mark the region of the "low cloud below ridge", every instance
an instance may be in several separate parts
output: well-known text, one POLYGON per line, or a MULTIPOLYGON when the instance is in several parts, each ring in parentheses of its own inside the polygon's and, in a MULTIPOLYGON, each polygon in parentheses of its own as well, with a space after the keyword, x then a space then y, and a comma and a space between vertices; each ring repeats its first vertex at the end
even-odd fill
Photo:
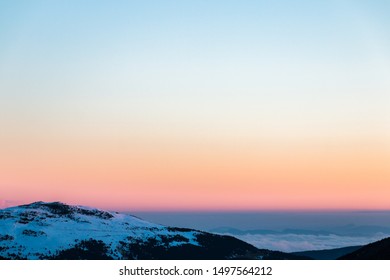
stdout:
POLYGON ((332 249, 351 246, 364 245, 388 237, 388 235, 383 233, 378 233, 372 236, 367 237, 357 236, 341 236, 332 234, 330 235, 316 235, 294 234, 255 234, 233 235, 227 232, 226 235, 230 235, 249 243, 259 248, 264 249, 277 250, 285 252, 292 252, 312 250, 319 250, 332 249))

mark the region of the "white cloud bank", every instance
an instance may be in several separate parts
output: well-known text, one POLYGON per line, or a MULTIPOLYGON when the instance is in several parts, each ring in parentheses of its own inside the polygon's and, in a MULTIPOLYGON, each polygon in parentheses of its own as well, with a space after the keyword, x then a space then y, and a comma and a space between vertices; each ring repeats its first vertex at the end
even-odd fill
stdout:
POLYGON ((363 245, 388 237, 386 234, 379 233, 375 235, 367 237, 328 235, 314 235, 292 234, 254 234, 236 235, 228 234, 251 244, 261 249, 279 250, 285 252, 292 252, 312 250, 316 250, 331 249, 350 246, 363 245))

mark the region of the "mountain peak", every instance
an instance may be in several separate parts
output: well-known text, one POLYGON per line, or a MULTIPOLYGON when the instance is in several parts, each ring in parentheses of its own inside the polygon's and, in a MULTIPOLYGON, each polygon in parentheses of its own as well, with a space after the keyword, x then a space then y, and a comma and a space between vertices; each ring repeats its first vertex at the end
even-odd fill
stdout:
POLYGON ((93 208, 90 208, 82 206, 74 206, 63 203, 58 201, 54 202, 48 202, 38 201, 32 203, 19 206, 13 208, 25 209, 32 210, 40 210, 52 215, 59 216, 65 216, 70 218, 76 215, 88 216, 92 216, 103 219, 110 219, 114 217, 112 213, 93 208))
POLYGON ((37 201, 39 202, 34 202, 29 204, 18 206, 22 208, 33 209, 43 209, 52 211, 57 213, 58 212, 65 214, 71 212, 71 206, 68 205, 58 201, 56 202, 49 202, 37 201))

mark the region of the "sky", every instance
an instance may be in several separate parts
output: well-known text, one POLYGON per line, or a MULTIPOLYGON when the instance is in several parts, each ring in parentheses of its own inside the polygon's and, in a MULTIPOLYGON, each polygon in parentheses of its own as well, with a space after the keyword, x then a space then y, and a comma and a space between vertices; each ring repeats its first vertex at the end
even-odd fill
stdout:
POLYGON ((295 211, 286 211, 228 212, 148 212, 131 212, 133 215, 154 223, 184 228, 189 228, 221 234, 230 235, 247 242, 259 248, 289 252, 330 249, 367 244, 388 237, 390 233, 390 211, 295 211))
POLYGON ((247 233, 254 234, 253 230, 256 230, 258 234, 264 234, 270 231, 282 233, 288 230, 296 230, 295 234, 308 234, 308 231, 313 234, 322 234, 329 233, 348 236, 372 236, 372 234, 390 234, 390 211, 323 211, 319 212, 313 211, 261 211, 251 212, 247 211, 199 212, 149 212, 130 212, 138 217, 154 223, 184 228, 192 228, 204 231, 224 232, 238 234, 233 230, 252 231, 247 233))
POLYGON ((74 204, 129 211, 244 211, 267 210, 390 210, 390 39, 390 3, 386 1, 142 1, 17 1, 0 1, 0 202, 0 206, 37 201, 59 201, 74 204))

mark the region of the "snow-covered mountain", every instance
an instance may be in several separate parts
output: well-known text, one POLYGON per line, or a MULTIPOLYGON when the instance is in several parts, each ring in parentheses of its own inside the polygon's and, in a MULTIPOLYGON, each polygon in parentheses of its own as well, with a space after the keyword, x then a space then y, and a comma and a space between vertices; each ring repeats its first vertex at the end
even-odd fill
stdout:
POLYGON ((258 249, 253 246, 233 237, 214 234, 188 229, 169 227, 148 222, 131 215, 105 211, 81 206, 71 206, 58 202, 47 203, 41 202, 36 202, 31 204, 8 208, 0 210, 0 258, 7 259, 295 259, 294 255, 258 249))

